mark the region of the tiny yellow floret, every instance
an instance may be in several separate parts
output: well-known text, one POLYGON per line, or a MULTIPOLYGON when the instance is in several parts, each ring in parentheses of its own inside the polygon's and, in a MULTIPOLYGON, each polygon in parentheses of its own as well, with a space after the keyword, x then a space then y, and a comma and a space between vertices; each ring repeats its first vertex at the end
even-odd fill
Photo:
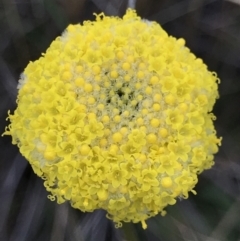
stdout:
POLYGON ((162 177, 161 184, 164 188, 170 188, 172 185, 172 179, 169 177, 164 177, 163 179, 162 177))
POLYGON ((122 138, 122 134, 118 132, 117 132, 113 134, 113 141, 116 142, 121 142, 122 138))
POLYGON ((75 82, 76 86, 80 87, 84 86, 85 82, 83 78, 81 77, 79 77, 75 79, 75 82))
POLYGON ((140 90, 142 85, 141 83, 137 83, 136 82, 135 87, 138 91, 139 88, 140 90))
POLYGON ((96 119, 96 114, 94 113, 88 113, 88 118, 89 120, 94 119, 96 119))
POLYGON ((157 140, 157 136, 155 134, 151 133, 147 135, 147 139, 149 143, 155 143, 157 140))
POLYGON ((143 79, 144 77, 144 72, 143 71, 139 71, 137 72, 137 76, 139 79, 143 79))
POLYGON ((98 66, 94 66, 93 69, 94 74, 98 75, 99 73, 100 75, 101 70, 102 69, 98 66))
POLYGON ((89 97, 88 100, 88 104, 93 105, 96 101, 94 97, 89 97))
POLYGON ((144 124, 144 119, 140 117, 140 118, 137 119, 137 124, 141 126, 142 125, 144 124))
POLYGON ((116 115, 113 119, 115 123, 119 123, 121 120, 121 116, 120 115, 116 115))
POLYGON ((151 94, 152 92, 152 88, 148 86, 147 88, 146 86, 146 91, 145 89, 146 94, 151 94))
POLYGON ((128 131, 127 127, 122 127, 120 130, 121 134, 125 136, 126 135, 128 131))
POLYGON ((153 106, 153 110, 156 111, 160 111, 161 109, 161 108, 160 104, 156 103, 154 103, 153 106))
POLYGON ((102 117, 102 122, 104 123, 108 123, 110 120, 109 116, 106 115, 102 117))
POLYGON ((117 54, 117 58, 119 59, 123 59, 124 55, 125 54, 121 51, 120 50, 117 54))
POLYGON ((83 66, 79 65, 78 65, 75 70, 77 74, 78 73, 79 74, 83 72, 83 66))
POLYGON ((158 77, 156 76, 152 76, 150 80, 150 82, 152 85, 156 85, 159 81, 158 77))
POLYGON ((159 94, 154 94, 153 99, 155 102, 160 102, 162 98, 163 97, 159 94))
POLYGON ((52 151, 45 151, 44 154, 44 158, 50 161, 54 160, 56 157, 56 153, 52 151))
POLYGON ((90 147, 88 145, 84 145, 80 147, 80 153, 84 156, 88 155, 90 151, 90 147))
POLYGON ((101 139, 99 143, 101 147, 106 147, 108 143, 107 139, 105 138, 103 139, 101 139))
POLYGON ((111 71, 110 76, 115 79, 118 77, 118 72, 116 71, 111 71))
POLYGON ((65 71, 63 74, 62 78, 64 79, 62 80, 69 81, 70 81, 72 77, 72 73, 69 71, 65 71))
POLYGON ((161 128, 159 131, 160 136, 164 138, 167 137, 168 133, 168 130, 165 128, 161 128))
POLYGON ((153 118, 150 123, 151 123, 151 126, 153 127, 157 127, 161 124, 160 123, 159 119, 155 118, 153 118))
POLYGON ((92 92, 93 88, 93 86, 91 84, 87 83, 86 85, 85 83, 84 90, 89 93, 92 92))
POLYGON ((123 70, 125 70, 125 71, 130 69, 131 67, 131 66, 128 62, 124 62, 122 65, 123 70))
POLYGON ((167 104, 172 105, 175 103, 175 99, 174 95, 170 94, 166 96, 165 97, 165 101, 167 104))
POLYGON ((131 80, 131 76, 128 74, 127 73, 124 77, 124 79, 127 83, 128 82, 131 80))

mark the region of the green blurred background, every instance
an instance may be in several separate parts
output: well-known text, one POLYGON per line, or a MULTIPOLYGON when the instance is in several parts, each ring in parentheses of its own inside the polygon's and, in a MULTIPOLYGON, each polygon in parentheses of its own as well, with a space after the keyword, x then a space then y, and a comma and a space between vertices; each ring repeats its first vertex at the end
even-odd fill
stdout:
POLYGON ((143 231, 140 224, 126 224, 120 229, 115 229, 114 224, 105 218, 105 212, 101 210, 91 213, 83 213, 70 207, 68 203, 60 205, 47 199, 47 195, 42 180, 33 173, 30 166, 18 151, 17 146, 12 146, 10 137, 0 138, 0 241, 109 241, 113 240, 144 241, 240 241, 240 68, 240 1, 236 0, 229 1, 217 0, 140 0, 134 1, 118 0, 0 0, 0 133, 4 131, 8 108, 12 111, 16 108, 17 84, 20 75, 29 62, 38 59, 56 37, 60 35, 69 23, 81 23, 85 20, 94 20, 93 13, 103 12, 108 15, 122 16, 128 6, 134 6, 141 17, 159 22, 170 35, 185 38, 188 47, 209 66, 209 70, 217 72, 221 81, 219 88, 220 96, 213 111, 217 117, 215 124, 218 135, 223 137, 223 142, 219 152, 216 156, 214 167, 200 175, 199 182, 196 187, 197 197, 191 194, 188 200, 178 201, 176 205, 167 208, 168 213, 165 217, 157 216, 147 221, 148 229, 143 231))

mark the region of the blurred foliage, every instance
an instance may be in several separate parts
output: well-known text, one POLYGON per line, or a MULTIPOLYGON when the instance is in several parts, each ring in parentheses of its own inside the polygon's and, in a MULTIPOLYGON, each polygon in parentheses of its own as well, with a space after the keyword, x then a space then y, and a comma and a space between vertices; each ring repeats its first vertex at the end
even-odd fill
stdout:
MULTIPOLYGON (((219 0, 181 0, 137 0, 136 5, 137 12, 144 18, 159 22, 170 35, 186 38, 187 45, 197 56, 202 58, 211 71, 216 71, 221 79, 220 92, 220 98, 217 102, 214 111, 217 117, 215 124, 219 136, 223 136, 223 144, 215 159, 216 164, 212 169, 202 174, 196 187, 197 195, 191 195, 188 200, 179 200, 176 205, 168 207, 168 213, 165 217, 157 216, 147 221, 148 229, 143 231, 140 224, 125 223, 121 229, 116 229, 111 221, 105 218, 105 212, 101 210, 93 213, 85 213, 72 209, 68 203, 60 205, 49 201, 41 179, 35 176, 27 162, 19 153, 16 147, 11 145, 11 137, 0 138, 0 196, 1 200, 0 211, 0 240, 7 241, 30 241, 34 240, 67 241, 93 241, 124 240, 133 241, 137 240, 166 241, 184 240, 191 241, 235 241, 240 240, 239 224, 240 220, 240 201, 239 197, 240 177, 240 52, 240 5, 235 2, 219 0)), ((37 60, 56 37, 61 34, 69 23, 81 23, 85 20, 90 20, 94 19, 93 13, 103 11, 109 15, 117 15, 122 16, 128 4, 127 0, 14 0, 0 0, 0 124, 0 131, 3 132, 6 125, 7 109, 13 111, 16 106, 16 87, 19 76, 29 61, 37 60)))

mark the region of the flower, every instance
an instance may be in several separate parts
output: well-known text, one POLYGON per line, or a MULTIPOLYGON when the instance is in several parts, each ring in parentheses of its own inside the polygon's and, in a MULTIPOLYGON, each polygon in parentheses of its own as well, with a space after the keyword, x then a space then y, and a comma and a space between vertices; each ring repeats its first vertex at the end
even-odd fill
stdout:
POLYGON ((128 10, 123 18, 108 17, 103 14, 96 15, 96 21, 87 21, 82 24, 70 25, 61 37, 57 38, 39 60, 29 63, 25 70, 19 85, 18 106, 13 115, 9 114, 10 124, 4 134, 12 136, 12 143, 18 145, 22 154, 32 166, 35 173, 44 179, 44 185, 51 194, 49 198, 60 203, 69 200, 73 207, 88 212, 101 208, 107 211, 110 218, 120 226, 122 221, 130 222, 142 222, 143 229, 147 227, 146 219, 159 213, 165 215, 164 207, 175 204, 178 197, 188 197, 189 190, 195 193, 193 189, 197 182, 197 175, 213 165, 213 155, 217 152, 221 139, 217 138, 213 124, 214 116, 210 113, 218 95, 216 74, 209 72, 201 60, 195 57, 185 45, 185 41, 170 36, 155 22, 147 22, 140 19, 134 10, 128 10))

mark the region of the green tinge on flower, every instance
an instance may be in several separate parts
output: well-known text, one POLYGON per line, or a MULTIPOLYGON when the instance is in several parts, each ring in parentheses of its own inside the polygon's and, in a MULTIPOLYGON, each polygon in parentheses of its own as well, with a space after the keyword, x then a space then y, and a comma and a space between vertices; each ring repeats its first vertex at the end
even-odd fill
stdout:
POLYGON ((44 179, 44 186, 52 194, 51 199, 61 203, 69 199, 74 208, 89 212, 101 208, 108 212, 107 216, 120 225, 120 221, 131 222, 142 222, 143 228, 147 228, 145 220, 159 213, 165 214, 164 207, 175 204, 177 197, 188 197, 188 192, 193 190, 197 182, 197 175, 213 165, 213 155, 217 152, 220 141, 216 136, 213 124, 214 116, 210 113, 218 95, 216 74, 209 72, 202 60, 195 57, 185 45, 185 41, 170 36, 155 22, 142 21, 133 10, 128 10, 123 19, 104 16, 104 14, 96 15, 96 21, 87 21, 82 25, 70 25, 61 37, 57 38, 39 60, 29 63, 25 70, 19 87, 18 106, 13 115, 9 115, 11 123, 5 133, 12 136, 13 143, 18 145, 22 154, 31 164, 35 173, 44 179))

